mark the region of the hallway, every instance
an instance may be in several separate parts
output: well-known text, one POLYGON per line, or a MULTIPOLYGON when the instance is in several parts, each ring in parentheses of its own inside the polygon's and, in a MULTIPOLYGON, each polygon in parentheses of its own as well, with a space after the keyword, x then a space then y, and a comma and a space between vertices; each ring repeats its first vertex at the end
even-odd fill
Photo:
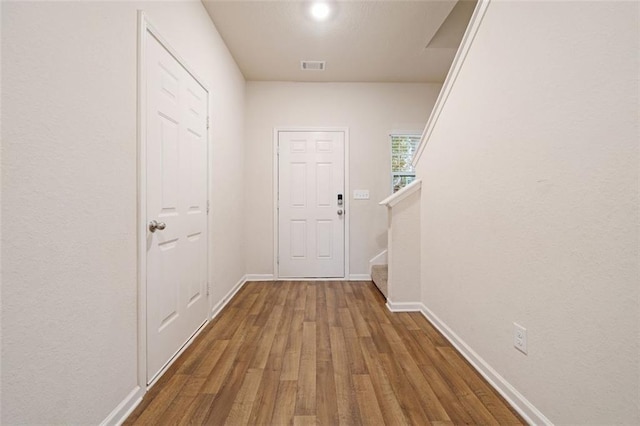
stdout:
POLYGON ((153 387, 124 424, 348 424, 396 425, 405 424, 520 424, 524 423, 505 402, 466 362, 448 342, 418 313, 390 313, 384 305, 383 298, 371 282, 249 282, 153 387))

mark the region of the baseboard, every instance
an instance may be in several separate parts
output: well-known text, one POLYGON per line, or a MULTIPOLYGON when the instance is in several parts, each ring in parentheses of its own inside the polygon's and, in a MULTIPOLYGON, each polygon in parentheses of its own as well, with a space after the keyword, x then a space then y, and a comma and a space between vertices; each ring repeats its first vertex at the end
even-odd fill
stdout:
POLYGON ((177 361, 185 350, 189 348, 191 344, 195 341, 205 328, 206 328, 210 321, 210 319, 206 319, 187 341, 171 359, 167 362, 147 385, 147 391, 152 388, 169 369, 173 363, 177 361))
POLYGON ((408 302, 393 302, 388 298, 386 305, 390 312, 421 312, 423 307, 422 303, 408 302))
POLYGON ((100 424, 100 426, 120 426, 140 403, 141 402, 145 392, 140 386, 136 386, 125 398, 100 424))
MULTIPOLYGON (((145 390, 141 386, 136 386, 130 393, 100 424, 100 426, 109 426, 113 425, 117 426, 121 425, 139 404, 145 394, 145 390)), ((211 312, 211 319, 215 318, 243 286, 250 278, 265 277, 256 275, 246 275, 241 278, 223 298, 221 301, 214 306, 211 312)), ((197 337, 206 326, 207 320, 196 332, 189 340, 156 377, 154 381, 148 386, 150 387, 163 375, 166 370, 197 337)), ((268 280, 269 278, 262 278, 259 280, 268 280)), ((274 276, 270 275, 271 279, 272 280, 274 276)))
POLYGON ((212 308, 211 315, 211 319, 215 318, 229 302, 235 295, 244 285, 248 281, 247 275, 243 276, 240 279, 221 300, 212 308))
POLYGON ((348 280, 351 281, 371 281, 371 275, 369 274, 350 274, 348 280))
MULTIPOLYGON (((275 281, 276 279, 273 274, 248 274, 244 277, 247 282, 252 281, 275 281)), ((370 274, 350 274, 345 280, 352 281, 370 281, 371 279, 370 274)), ((311 281, 343 280, 342 278, 295 278, 285 277, 279 279, 284 280, 311 281)))
POLYGON ((274 281, 274 275, 272 274, 248 274, 246 275, 245 276, 245 280, 248 281, 274 281))
POLYGON ((505 399, 524 419, 528 424, 543 425, 552 425, 552 422, 546 417, 483 359, 452 330, 422 303, 420 312, 426 317, 428 321, 442 333, 445 337, 489 383, 498 392, 502 395, 505 399))

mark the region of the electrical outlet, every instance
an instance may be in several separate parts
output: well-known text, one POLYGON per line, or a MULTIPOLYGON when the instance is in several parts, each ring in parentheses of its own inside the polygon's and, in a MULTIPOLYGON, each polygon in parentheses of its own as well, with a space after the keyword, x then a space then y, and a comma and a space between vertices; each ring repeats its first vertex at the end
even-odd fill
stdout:
POLYGON ((526 355, 527 353, 527 329, 514 322, 514 347, 526 355))

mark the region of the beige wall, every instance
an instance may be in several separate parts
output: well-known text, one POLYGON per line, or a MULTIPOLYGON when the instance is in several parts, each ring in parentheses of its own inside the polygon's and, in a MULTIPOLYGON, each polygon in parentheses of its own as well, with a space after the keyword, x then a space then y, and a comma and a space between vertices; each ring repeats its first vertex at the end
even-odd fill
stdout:
POLYGON ((421 299, 420 272, 420 255, 421 251, 420 224, 420 213, 421 189, 417 190, 401 200, 389 210, 389 216, 390 224, 389 228, 388 263, 388 297, 389 305, 393 308, 402 308, 397 304, 408 303, 413 305, 421 299))
POLYGON ((390 194, 390 151, 389 132, 393 130, 414 130, 421 131, 432 108, 441 86, 432 84, 332 83, 304 83, 248 82, 246 94, 246 167, 245 171, 246 193, 245 205, 247 272, 253 274, 273 274, 273 128, 278 127, 348 127, 350 138, 350 189, 370 189, 370 200, 353 201, 350 193, 350 274, 368 274, 368 261, 386 248, 386 209, 376 204, 390 194))
POLYGON ((212 257, 213 303, 218 302, 244 274, 242 211, 243 163, 244 80, 200 2, 2 2, 2 279, 2 423, 93 424, 101 422, 136 386, 137 341, 136 222, 136 73, 137 7, 146 10, 152 23, 211 89, 212 137, 212 257))
POLYGON ((639 243, 639 144, 638 140, 639 6, 637 2, 495 2, 491 4, 421 159, 418 172, 422 178, 422 265, 423 303, 489 365, 555 424, 640 424, 639 243), (513 348, 513 321, 528 329, 528 357, 513 348))

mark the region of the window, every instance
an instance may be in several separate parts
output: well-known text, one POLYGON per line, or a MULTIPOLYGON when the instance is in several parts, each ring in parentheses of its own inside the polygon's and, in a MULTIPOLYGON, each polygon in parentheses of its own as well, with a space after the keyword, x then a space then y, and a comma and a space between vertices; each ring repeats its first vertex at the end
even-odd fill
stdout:
POLYGON ((410 183, 415 179, 415 171, 411 163, 415 152, 420 141, 420 135, 391 135, 391 142, 392 162, 391 166, 392 180, 392 192, 394 193, 410 183))

